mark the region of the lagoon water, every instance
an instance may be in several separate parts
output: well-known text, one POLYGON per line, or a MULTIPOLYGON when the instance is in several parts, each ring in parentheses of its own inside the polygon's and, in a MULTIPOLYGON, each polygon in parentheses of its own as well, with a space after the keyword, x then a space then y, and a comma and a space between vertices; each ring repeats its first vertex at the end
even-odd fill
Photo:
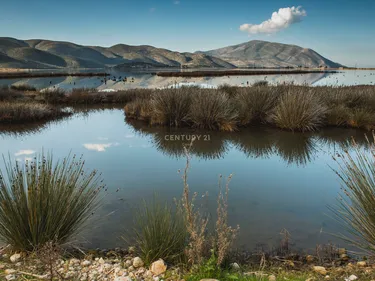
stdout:
MULTIPOLYGON (((91 248, 109 248, 124 245, 118 237, 130 231, 133 223, 134 208, 140 204, 142 199, 151 199, 155 192, 162 198, 173 204, 173 199, 182 195, 182 180, 178 170, 184 168, 186 160, 183 151, 183 141, 172 138, 195 135, 201 138, 194 143, 189 180, 191 190, 200 193, 198 204, 202 204, 202 208, 215 217, 219 173, 225 175, 234 174, 230 187, 229 206, 229 221, 231 225, 240 225, 241 229, 237 245, 249 249, 262 245, 266 247, 278 246, 281 230, 285 228, 291 233, 293 248, 313 251, 316 245, 331 242, 338 244, 342 242, 331 234, 342 230, 329 215, 327 205, 335 204, 341 184, 332 169, 337 166, 332 157, 353 135, 360 144, 366 144, 364 131, 345 129, 326 129, 317 133, 293 133, 267 128, 250 129, 235 133, 185 130, 172 130, 165 128, 151 128, 139 122, 126 122, 122 108, 75 110, 79 112, 63 120, 23 126, 0 127, 0 154, 8 154, 18 161, 25 161, 41 151, 53 151, 55 159, 64 157, 70 152, 84 155, 87 168, 100 170, 108 187, 101 207, 84 233, 85 246, 91 248)), ((215 87, 221 84, 246 85, 261 80, 266 80, 273 84, 292 81, 296 84, 323 85, 338 85, 375 84, 375 71, 351 71, 332 74, 322 74, 214 77, 200 78, 176 78, 160 77, 144 72, 131 73, 125 72, 111 73, 111 77, 116 76, 116 81, 103 81, 99 78, 68 77, 0 80, 0 85, 29 84, 38 88, 59 87, 66 89, 83 87, 119 90, 138 87, 157 88, 186 84, 198 84, 205 87, 215 87), (118 81, 119 76, 128 78, 128 82, 118 81)), ((1 169, 5 166, 0 162, 1 169)))
POLYGON ((105 71, 110 74, 111 79, 105 82, 102 77, 67 77, 16 79, 0 79, 0 86, 5 85, 13 85, 28 84, 40 89, 51 87, 56 87, 68 90, 74 88, 96 88, 99 90, 121 90, 135 88, 159 88, 172 87, 178 85, 198 85, 202 87, 216 87, 222 84, 226 84, 238 86, 244 86, 253 84, 255 82, 265 80, 272 84, 290 83, 311 85, 315 86, 330 85, 334 86, 363 84, 368 85, 375 85, 375 70, 347 70, 336 73, 315 73, 286 75, 288 74, 272 75, 238 76, 208 77, 191 78, 179 77, 161 77, 151 73, 157 71, 141 71, 135 72, 133 71, 123 72, 104 70, 97 71, 105 71), (122 81, 127 76, 127 82, 122 81))
POLYGON ((202 204, 202 208, 215 217, 219 175, 234 174, 230 187, 229 206, 229 222, 233 225, 239 224, 241 228, 237 245, 249 249, 262 245, 266 247, 278 246, 281 230, 285 228, 291 233, 294 248, 313 251, 316 245, 331 242, 341 244, 340 240, 330 234, 340 232, 340 228, 329 216, 327 205, 333 205, 340 189, 340 183, 330 167, 337 167, 332 157, 353 135, 360 144, 365 144, 364 132, 350 129, 328 129, 312 134, 292 133, 269 128, 249 129, 241 132, 231 133, 186 130, 171 130, 167 128, 151 128, 139 122, 126 122, 122 109, 82 110, 71 118, 30 127, 0 127, 0 153, 9 155, 22 162, 33 157, 38 152, 51 150, 56 158, 63 158, 70 152, 84 155, 87 169, 99 169, 108 187, 102 205, 84 234, 85 246, 91 248, 109 248, 124 245, 118 237, 131 230, 135 206, 139 206, 143 199, 151 199, 156 191, 158 196, 173 204, 173 199, 182 195, 182 180, 178 170, 185 167, 182 136, 202 136, 194 144, 191 153, 192 158, 189 179, 190 189, 199 193, 197 204, 202 204), (170 139, 180 137, 180 141, 170 139))

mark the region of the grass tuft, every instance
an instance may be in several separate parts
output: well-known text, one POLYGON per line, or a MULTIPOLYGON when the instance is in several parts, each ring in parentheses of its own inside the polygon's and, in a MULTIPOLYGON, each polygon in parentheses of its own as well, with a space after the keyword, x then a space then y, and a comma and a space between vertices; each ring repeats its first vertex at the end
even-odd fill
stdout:
POLYGON ((77 159, 75 155, 54 163, 51 153, 46 156, 42 154, 31 161, 28 161, 24 164, 18 161, 4 160, 6 168, 4 173, 0 172, 0 240, 12 246, 14 250, 23 251, 32 251, 44 246, 48 242, 52 241, 59 245, 69 242, 82 228, 98 205, 98 196, 101 189, 99 176, 95 170, 87 174, 84 170, 84 162, 81 158, 77 159))

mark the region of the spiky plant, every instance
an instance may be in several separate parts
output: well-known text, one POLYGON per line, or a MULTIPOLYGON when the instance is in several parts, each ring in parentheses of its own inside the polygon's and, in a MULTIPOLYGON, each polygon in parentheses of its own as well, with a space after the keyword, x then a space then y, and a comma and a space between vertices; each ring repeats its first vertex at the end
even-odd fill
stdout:
MULTIPOLYGON (((144 201, 140 208, 136 211, 134 232, 135 236, 135 242, 139 249, 143 260, 148 264, 149 264, 156 260, 161 258, 168 262, 180 262, 183 257, 184 251, 187 241, 187 233, 182 214, 177 210, 175 213, 167 203, 162 204, 156 196, 155 196, 152 201, 144 201)), ((126 241, 126 237, 122 238, 126 241)))
POLYGON ((334 157, 334 159, 340 167, 334 170, 341 180, 343 185, 341 189, 342 191, 338 199, 338 204, 335 206, 329 206, 335 217, 348 231, 348 235, 338 235, 343 239, 353 245, 363 250, 372 255, 375 255, 375 143, 369 143, 370 147, 369 151, 362 148, 353 140, 352 143, 352 152, 344 148, 343 152, 334 157))
POLYGON ((53 162, 52 154, 42 154, 30 161, 23 164, 17 161, 5 160, 5 175, 0 171, 0 240, 12 246, 15 250, 30 251, 38 249, 48 242, 53 241, 59 245, 66 243, 81 230, 99 204, 99 195, 102 187, 99 175, 95 170, 89 173, 84 172, 84 162, 82 158, 77 159, 75 155, 66 157, 61 161, 53 162))

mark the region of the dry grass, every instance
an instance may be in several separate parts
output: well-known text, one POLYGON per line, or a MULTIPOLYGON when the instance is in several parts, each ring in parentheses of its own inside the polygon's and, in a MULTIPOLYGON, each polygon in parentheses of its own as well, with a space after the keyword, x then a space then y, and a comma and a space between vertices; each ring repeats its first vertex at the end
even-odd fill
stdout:
POLYGON ((37 103, 11 102, 0 102, 0 123, 27 122, 36 121, 59 117, 69 115, 69 113, 63 111, 59 108, 52 107, 48 105, 44 104, 37 103))
POLYGON ((270 116, 270 119, 277 127, 293 131, 313 131, 324 124, 324 121, 327 109, 324 103, 312 92, 293 91, 287 91, 279 100, 273 112, 270 116))

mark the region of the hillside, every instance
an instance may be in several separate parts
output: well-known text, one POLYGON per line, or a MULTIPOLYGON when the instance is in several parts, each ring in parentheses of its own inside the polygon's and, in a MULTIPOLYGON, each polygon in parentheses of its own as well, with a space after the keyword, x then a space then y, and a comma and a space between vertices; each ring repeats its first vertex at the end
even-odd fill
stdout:
POLYGON ((124 67, 144 66, 155 67, 217 67, 234 68, 233 65, 218 58, 213 58, 205 54, 181 53, 150 46, 132 46, 123 44, 119 44, 108 48, 97 46, 83 46, 68 42, 35 39, 29 40, 19 40, 12 38, 6 38, 0 38, 0 67, 7 68, 15 67, 22 68, 65 68, 69 67, 80 68, 98 68, 118 66, 119 68, 124 67))
POLYGON ((314 67, 325 66, 333 68, 343 66, 340 64, 332 61, 322 56, 316 52, 310 49, 304 48, 298 46, 264 41, 254 40, 249 42, 204 52, 197 52, 202 53, 222 59, 238 67, 296 67, 301 66, 314 67))
POLYGON ((146 45, 136 46, 118 44, 110 47, 90 46, 84 46, 68 42, 35 39, 29 40, 20 40, 12 38, 0 37, 0 68, 92 68, 115 67, 119 69, 133 67, 141 67, 214 68, 258 67, 296 67, 301 66, 316 67, 320 66, 337 67, 342 66, 327 59, 310 49, 305 49, 298 46, 261 41, 251 41, 241 44, 204 52, 188 53, 182 53, 146 45))

